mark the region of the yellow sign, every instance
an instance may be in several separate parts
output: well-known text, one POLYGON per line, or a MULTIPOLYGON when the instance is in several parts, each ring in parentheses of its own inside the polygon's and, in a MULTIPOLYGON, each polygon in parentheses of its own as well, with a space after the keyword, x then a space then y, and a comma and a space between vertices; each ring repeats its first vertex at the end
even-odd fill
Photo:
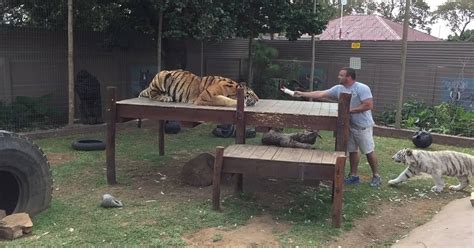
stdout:
POLYGON ((351 47, 353 49, 359 49, 361 46, 360 42, 352 42, 351 47))

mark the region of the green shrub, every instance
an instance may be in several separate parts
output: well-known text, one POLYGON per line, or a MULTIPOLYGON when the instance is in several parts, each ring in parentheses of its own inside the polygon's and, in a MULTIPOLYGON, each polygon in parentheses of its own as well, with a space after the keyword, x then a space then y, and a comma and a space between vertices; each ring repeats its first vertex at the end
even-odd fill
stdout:
MULTIPOLYGON (((409 100, 403 104, 401 118, 402 116, 401 127, 411 129, 425 129, 437 133, 474 137, 474 112, 465 110, 463 107, 449 103, 442 103, 432 107, 415 100, 409 100)), ((388 111, 384 111, 379 115, 377 117, 377 122, 384 125, 393 125, 395 121, 396 110, 390 110, 388 111)))
POLYGON ((59 119, 60 113, 56 108, 52 107, 51 101, 53 95, 49 94, 38 97, 33 97, 19 96, 10 104, 0 102, 0 128, 15 131, 19 131, 37 128, 49 128, 65 123, 60 117, 59 119))

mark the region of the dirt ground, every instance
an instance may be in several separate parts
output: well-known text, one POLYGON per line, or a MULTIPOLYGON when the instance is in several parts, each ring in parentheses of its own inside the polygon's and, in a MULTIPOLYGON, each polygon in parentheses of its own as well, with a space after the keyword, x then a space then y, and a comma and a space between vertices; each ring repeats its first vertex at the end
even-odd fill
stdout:
MULTIPOLYGON (((385 203, 378 207, 374 214, 362 219, 357 220, 354 224, 354 228, 326 244, 327 247, 365 247, 389 245, 407 236, 410 230, 427 222, 443 207, 456 198, 450 193, 443 193, 435 197, 385 203)), ((180 166, 166 166, 158 171, 152 167, 130 161, 117 161, 121 163, 127 163, 126 168, 122 167, 118 170, 126 170, 126 174, 132 178, 133 187, 139 190, 132 193, 123 191, 120 187, 111 188, 111 193, 119 195, 125 201, 138 198, 158 200, 166 198, 166 202, 181 201, 188 201, 192 199, 210 199, 211 193, 211 187, 194 187, 183 184, 180 180, 180 166)), ((252 218, 245 226, 227 229, 218 227, 203 229, 191 234, 187 234, 183 238, 187 243, 189 247, 280 247, 278 235, 288 232, 291 228, 291 224, 275 219, 267 215, 252 218)), ((74 159, 72 155, 56 153, 48 153, 47 157, 52 167, 57 166, 67 161, 74 159)), ((55 195, 69 194, 68 189, 64 187, 58 187, 55 191, 55 195)), ((231 187, 223 188, 222 194, 230 193, 231 187)), ((278 204, 279 199, 273 198, 273 204, 278 204)), ((181 164, 184 162, 176 160, 172 163, 181 164)))

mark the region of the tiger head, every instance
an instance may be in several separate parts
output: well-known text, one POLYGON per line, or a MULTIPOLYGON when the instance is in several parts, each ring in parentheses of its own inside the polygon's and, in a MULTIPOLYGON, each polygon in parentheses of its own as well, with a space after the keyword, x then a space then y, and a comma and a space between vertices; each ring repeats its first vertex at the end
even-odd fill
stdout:
POLYGON ((413 152, 411 149, 407 148, 400 149, 392 158, 395 162, 400 163, 408 164, 406 163, 410 161, 409 160, 413 157, 413 152))
POLYGON ((244 95, 245 95, 244 99, 246 107, 247 106, 255 106, 259 99, 258 97, 253 90, 248 87, 244 84, 240 83, 240 86, 244 88, 244 95))
POLYGON ((227 78, 222 78, 225 80, 221 81, 220 81, 224 87, 221 88, 223 95, 233 99, 237 99, 237 91, 240 86, 244 89, 244 100, 245 106, 255 106, 259 99, 258 97, 252 89, 247 86, 245 82, 242 82, 238 83, 232 80, 227 78))

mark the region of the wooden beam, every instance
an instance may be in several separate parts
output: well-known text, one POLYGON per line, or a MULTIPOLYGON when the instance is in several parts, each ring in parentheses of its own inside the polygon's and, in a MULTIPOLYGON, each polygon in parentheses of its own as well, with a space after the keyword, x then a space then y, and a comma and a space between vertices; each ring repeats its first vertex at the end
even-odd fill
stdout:
POLYGON ((341 93, 339 97, 338 112, 336 137, 335 150, 338 151, 347 151, 347 145, 349 137, 350 115, 350 108, 351 94, 345 93, 341 93))
POLYGON ((223 160, 224 147, 220 146, 219 145, 216 149, 216 153, 214 165, 213 176, 213 194, 212 201, 213 209, 215 210, 219 210, 220 208, 220 185, 223 160))
POLYGON ((106 162, 107 166, 106 170, 107 178, 107 182, 110 186, 117 183, 116 179, 115 156, 115 145, 116 123, 117 116, 116 113, 116 98, 117 96, 115 87, 107 87, 107 104, 106 108, 107 124, 107 129, 106 152, 106 162))

